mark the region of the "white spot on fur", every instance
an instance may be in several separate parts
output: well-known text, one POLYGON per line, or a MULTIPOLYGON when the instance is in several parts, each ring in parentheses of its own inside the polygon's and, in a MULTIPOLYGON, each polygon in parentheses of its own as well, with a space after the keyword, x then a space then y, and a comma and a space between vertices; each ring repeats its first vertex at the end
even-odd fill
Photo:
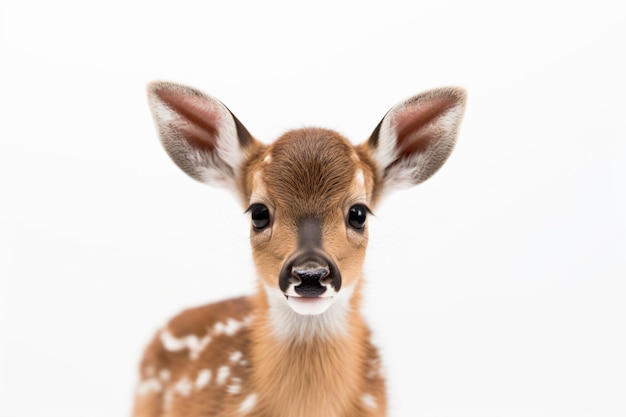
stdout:
POLYGON ((151 393, 157 393, 162 391, 163 387, 160 381, 157 378, 153 377, 144 380, 139 383, 136 390, 136 396, 143 396, 147 395, 151 393))
POLYGON ((243 354, 239 351, 235 351, 237 352, 234 352, 230 355, 229 360, 232 362, 237 362, 241 360, 243 356, 243 354))
POLYGON ((207 335, 200 339, 198 344, 194 347, 190 349, 190 359, 194 360, 198 358, 202 352, 210 342, 211 340, 210 336, 207 335))
POLYGON ((241 403, 238 411, 242 414, 246 414, 253 410, 256 404, 256 400, 257 398, 256 394, 250 394, 241 403))
POLYGON ((305 315, 299 314, 290 307, 283 293, 277 288, 265 286, 269 304, 269 316, 273 332, 280 339, 309 340, 316 337, 329 338, 347 333, 348 323, 348 314, 350 310, 350 299, 354 290, 351 286, 343 287, 332 299, 332 303, 323 313, 315 315, 305 315))
POLYGON ((163 381, 168 381, 170 377, 170 371, 166 369, 162 369, 159 373, 159 378, 163 381))
POLYGON ((377 403, 375 398, 370 394, 364 394, 361 398, 362 403, 366 406, 370 408, 375 409, 377 408, 377 403))
POLYGON ((223 366, 218 369, 217 374, 216 383, 219 385, 223 385, 226 381, 230 375, 230 368, 227 366, 223 366))
POLYGON ((269 164, 270 163, 272 159, 270 154, 268 154, 263 160, 263 161, 265 164, 269 164))
POLYGON ((195 382, 195 387, 198 391, 199 390, 203 389, 205 386, 209 384, 212 376, 211 370, 209 369, 205 369, 199 372, 195 382))
POLYGON ((160 338, 163 345, 166 350, 172 352, 179 352, 186 349, 189 350, 189 355, 191 360, 196 360, 211 342, 213 336, 225 335, 229 336, 233 336, 244 327, 251 323, 252 317, 248 316, 244 320, 240 321, 230 318, 225 323, 217 321, 207 335, 200 337, 192 334, 180 337, 176 337, 167 329, 161 331, 160 338))
POLYGON ((151 393, 156 393, 161 392, 164 388, 164 383, 168 381, 170 374, 167 369, 162 369, 157 373, 153 366, 148 366, 143 370, 148 378, 143 379, 138 385, 135 393, 139 396, 144 396, 151 393))
POLYGON ((227 323, 217 322, 215 323, 213 329, 213 335, 219 335, 224 334, 228 336, 232 336, 238 332, 242 328, 247 324, 245 321, 240 321, 230 318, 225 322, 227 323))
POLYGON ((181 337, 176 337, 167 330, 163 330, 160 335, 161 341, 166 350, 173 352, 181 351, 187 349, 189 350, 190 359, 194 360, 198 358, 200 354, 206 347, 210 343, 211 339, 209 335, 207 335, 201 338, 195 335, 189 335, 181 337))
POLYGON ((184 338, 177 338, 172 335, 169 331, 165 330, 160 334, 161 341, 166 350, 172 352, 176 352, 187 348, 187 340, 184 338))
POLYGON ((182 395, 184 397, 188 397, 191 393, 193 387, 192 383, 188 377, 183 377, 176 383, 174 387, 175 391, 182 395))
POLYGON ((228 319, 224 331, 225 335, 232 336, 237 333, 240 329, 244 327, 245 323, 243 321, 239 321, 232 319, 228 319))
POLYGON ((213 334, 218 335, 224 333, 224 330, 226 326, 223 322, 216 322, 213 327, 213 334))
POLYGON ((231 383, 230 384, 227 388, 227 392, 235 395, 240 393, 242 389, 242 382, 241 378, 240 378, 235 377, 231 379, 231 383))

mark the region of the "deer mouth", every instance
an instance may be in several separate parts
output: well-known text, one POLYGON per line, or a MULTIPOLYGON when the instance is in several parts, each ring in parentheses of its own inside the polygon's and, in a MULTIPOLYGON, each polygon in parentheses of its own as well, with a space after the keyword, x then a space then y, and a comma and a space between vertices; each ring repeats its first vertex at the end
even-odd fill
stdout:
POLYGON ((291 295, 285 294, 285 296, 288 306, 295 312, 302 315, 315 315, 324 313, 330 306, 333 302, 333 295, 323 295, 311 297, 307 296, 291 295))
POLYGON ((331 286, 324 286, 320 291, 312 291, 310 290, 304 291, 297 285, 293 284, 282 294, 284 295, 288 306, 295 312, 302 315, 315 315, 320 314, 326 311, 334 301, 334 296, 337 294, 331 286))
POLYGON ((324 298, 328 298, 332 299, 334 295, 329 295, 309 296, 305 296, 290 294, 284 294, 286 300, 293 299, 293 298, 298 299, 299 299, 303 302, 305 302, 309 301, 313 302, 316 300, 324 298))

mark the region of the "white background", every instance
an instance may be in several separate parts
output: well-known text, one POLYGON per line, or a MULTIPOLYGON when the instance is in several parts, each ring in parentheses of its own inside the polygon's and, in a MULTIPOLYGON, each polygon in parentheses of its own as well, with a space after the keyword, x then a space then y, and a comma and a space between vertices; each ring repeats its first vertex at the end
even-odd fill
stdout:
POLYGON ((389 415, 431 417, 626 416, 626 63, 626 15, 620 2, 319 1, 308 4, 270 1, 138 2, 0 1, 0 415, 4 417, 104 417, 129 415, 138 361, 145 343, 163 322, 182 308, 253 291, 254 277, 247 241, 248 220, 231 194, 193 182, 176 168, 159 145, 145 98, 145 84, 154 79, 167 79, 195 86, 220 98, 258 138, 268 142, 287 129, 315 124, 335 129, 358 142, 366 139, 386 111, 400 99, 437 86, 458 85, 467 88, 470 98, 457 149, 442 170, 424 185, 389 196, 371 220, 365 311, 384 357, 390 397, 389 415))

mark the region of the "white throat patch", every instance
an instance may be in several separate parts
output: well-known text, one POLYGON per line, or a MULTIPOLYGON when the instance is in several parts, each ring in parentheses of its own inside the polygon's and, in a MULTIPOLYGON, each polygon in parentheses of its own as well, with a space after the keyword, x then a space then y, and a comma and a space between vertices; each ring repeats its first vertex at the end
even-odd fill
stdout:
POLYGON ((299 305, 303 300, 288 301, 280 289, 264 286, 269 304, 269 316, 273 333, 280 339, 310 340, 314 338, 329 338, 347 334, 348 326, 348 316, 351 308, 350 302, 354 289, 353 287, 344 287, 331 298, 313 300, 313 305, 305 306, 299 305), (318 311, 317 313, 305 312, 312 310, 318 311), (301 306, 304 313, 298 313, 301 306))

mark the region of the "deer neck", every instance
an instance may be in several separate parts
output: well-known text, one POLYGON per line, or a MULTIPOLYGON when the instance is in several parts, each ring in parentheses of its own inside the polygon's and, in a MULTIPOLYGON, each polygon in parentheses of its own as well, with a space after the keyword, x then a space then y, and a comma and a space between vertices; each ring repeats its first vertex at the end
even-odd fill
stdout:
POLYGON ((289 415, 293 416, 324 415, 329 416, 342 415, 356 397, 363 377, 363 366, 366 357, 369 332, 359 312, 360 296, 357 288, 344 300, 339 300, 324 313, 312 316, 300 315, 292 311, 284 302, 280 303, 266 292, 257 295, 255 302, 256 310, 252 330, 252 369, 255 385, 259 391, 259 405, 267 410, 267 415, 289 415))

